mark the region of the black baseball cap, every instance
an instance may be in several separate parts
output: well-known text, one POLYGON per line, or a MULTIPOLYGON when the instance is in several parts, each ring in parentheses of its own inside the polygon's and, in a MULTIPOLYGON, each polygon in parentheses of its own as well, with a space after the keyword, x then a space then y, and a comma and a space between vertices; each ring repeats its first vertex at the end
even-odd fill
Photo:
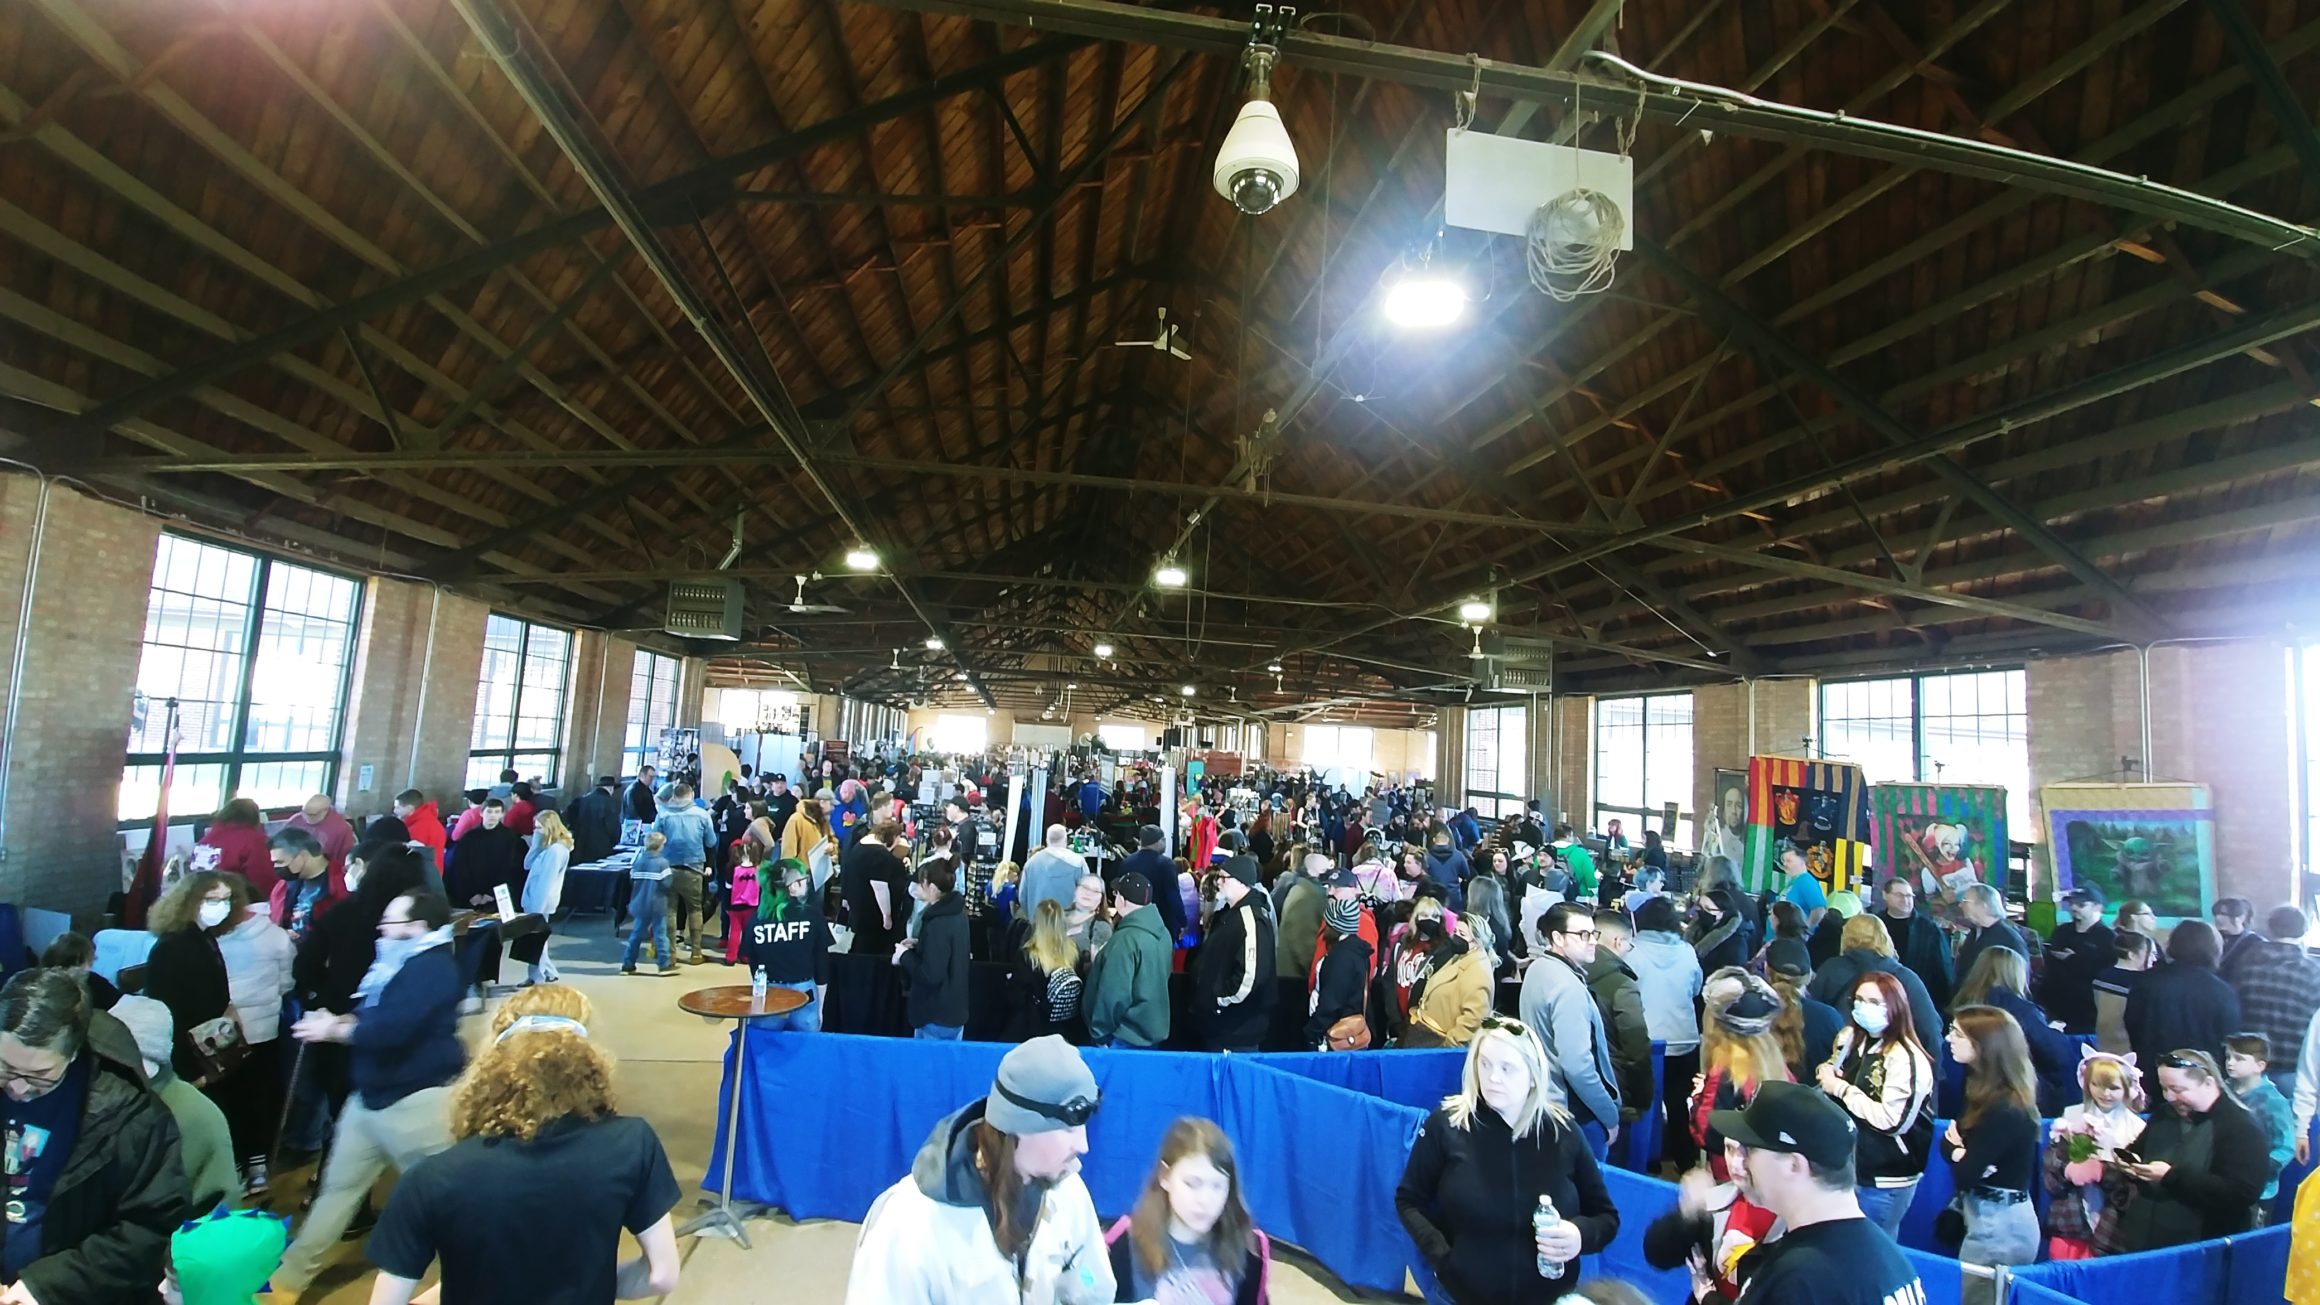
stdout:
POLYGON ((1120 875, 1112 882, 1111 891, 1121 899, 1135 906, 1149 905, 1153 899, 1153 885, 1142 873, 1131 871, 1120 875))
POLYGON ((2081 903, 2090 903, 2100 906, 2105 905, 2105 898, 2099 887, 2089 884, 2083 884, 2074 887, 2062 896, 2061 901, 2066 905, 2073 905, 2081 903))
POLYGON ((1803 1156, 1813 1165, 1826 1169, 1845 1164, 1855 1155, 1856 1129, 1848 1113, 1815 1086, 1786 1082, 1764 1083, 1744 1110, 1715 1110, 1709 1115, 1709 1127, 1748 1148, 1803 1156))
POLYGON ((1805 943, 1793 938, 1779 938, 1768 944, 1765 950, 1765 957, 1768 968, 1793 976, 1804 976, 1813 973, 1809 949, 1805 943))
POLYGON ((1349 888, 1360 888, 1359 879, 1351 869, 1338 868, 1321 877, 1322 886, 1326 889, 1349 888))

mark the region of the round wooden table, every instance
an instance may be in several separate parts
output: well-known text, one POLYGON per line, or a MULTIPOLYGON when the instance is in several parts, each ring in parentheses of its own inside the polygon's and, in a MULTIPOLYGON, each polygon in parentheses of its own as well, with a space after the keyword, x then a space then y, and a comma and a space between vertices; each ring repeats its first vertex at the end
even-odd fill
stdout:
POLYGON ((785 1014, 807 1005, 812 999, 809 994, 776 985, 759 994, 748 984, 714 986, 688 992, 677 998, 681 1010, 707 1019, 732 1019, 738 1021, 733 1080, 729 1090, 722 1188, 715 1206, 677 1229, 679 1237, 699 1233, 727 1235, 747 1249, 751 1246, 740 1216, 734 1212, 731 1196, 740 1113, 739 1106, 748 1065, 747 1038, 754 1018, 785 1014))

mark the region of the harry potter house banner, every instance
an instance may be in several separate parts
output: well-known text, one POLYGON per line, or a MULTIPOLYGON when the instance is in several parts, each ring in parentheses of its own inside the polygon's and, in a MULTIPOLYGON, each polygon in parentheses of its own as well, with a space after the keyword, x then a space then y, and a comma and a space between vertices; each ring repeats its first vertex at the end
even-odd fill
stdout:
POLYGON ((1849 763, 1812 761, 1800 758, 1760 756, 1749 759, 1747 863, 1743 870, 1744 882, 1752 892, 1786 885, 1775 883, 1779 855, 1783 845, 1796 845, 1828 892, 1857 887, 1869 859, 1869 787, 1859 766, 1849 763))

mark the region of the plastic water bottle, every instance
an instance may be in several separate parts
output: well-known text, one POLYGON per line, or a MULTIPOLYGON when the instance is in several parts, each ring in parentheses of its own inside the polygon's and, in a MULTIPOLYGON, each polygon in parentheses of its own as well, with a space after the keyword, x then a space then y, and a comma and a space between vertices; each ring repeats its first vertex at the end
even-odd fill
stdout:
MULTIPOLYGON (((1559 1215, 1550 1197, 1542 1193, 1533 1217, 1534 1240, 1542 1236, 1560 1222, 1559 1215)), ((1537 1270, 1541 1277, 1549 1279, 1559 1279, 1564 1275, 1565 1267, 1563 1262, 1551 1259, 1541 1251, 1536 1258, 1537 1270)))
POLYGON ((768 982, 765 971, 762 967, 752 967, 752 977, 751 988, 753 1005, 762 1005, 767 997, 768 982))

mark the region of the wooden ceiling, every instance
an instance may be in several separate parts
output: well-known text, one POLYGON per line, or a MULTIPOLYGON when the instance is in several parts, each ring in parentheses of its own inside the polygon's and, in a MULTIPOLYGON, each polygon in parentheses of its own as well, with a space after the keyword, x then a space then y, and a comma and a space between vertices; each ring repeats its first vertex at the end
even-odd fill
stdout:
POLYGON ((591 629, 657 629, 668 580, 712 575, 739 535, 749 638, 706 645, 721 680, 772 674, 869 697, 1037 706, 1074 681, 1082 703, 1154 709, 1183 682, 1248 711, 1324 699, 1455 701, 1497 672, 1453 615, 1459 599, 1494 592, 1497 633, 1554 642, 1558 688, 1646 688, 1749 673, 1852 673, 2284 626, 2320 576, 2313 374, 2316 133, 2298 105, 2320 100, 2320 0, 1561 0, 1349 1, 1290 36, 1272 90, 1303 159, 1303 188, 1268 215, 1244 218, 1208 186, 1215 150, 1242 99, 1247 4, 1129 6, 1093 0, 25 0, 0 10, 0 426, 12 456, 207 528, 485 597, 504 608, 591 629), (1527 285, 1520 242, 1451 231, 1441 246, 1488 294, 1457 329, 1405 336, 1377 315, 1380 275, 1437 234, 1444 134, 1465 84, 1478 127, 1611 149, 1632 130, 1640 239, 1609 292, 1562 305, 1527 285), (1585 55, 1601 48, 1655 74, 1939 134, 1901 147, 1850 125, 1637 82, 1585 55), (1991 160, 1981 145, 2091 165, 2148 184, 1991 160), (1164 307, 1192 360, 1138 347, 1164 307), (1192 573, 1189 591, 1155 590, 1151 570, 1171 553, 1192 573), (878 576, 849 576, 840 557, 864 541, 885 559, 878 576))

